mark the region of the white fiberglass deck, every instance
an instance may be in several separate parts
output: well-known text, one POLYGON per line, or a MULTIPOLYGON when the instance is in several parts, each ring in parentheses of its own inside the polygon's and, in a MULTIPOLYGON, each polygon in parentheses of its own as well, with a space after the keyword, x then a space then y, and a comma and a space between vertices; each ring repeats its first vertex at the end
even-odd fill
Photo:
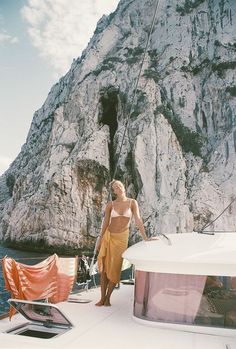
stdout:
POLYGON ((38 349, 54 348, 87 349, 103 349, 110 346, 114 349, 142 349, 144 348, 157 349, 236 349, 236 337, 227 337, 193 333, 159 328, 141 324, 134 320, 132 315, 133 311, 133 286, 127 285, 121 285, 120 289, 114 291, 111 307, 96 307, 95 303, 99 298, 99 289, 93 289, 78 295, 78 299, 91 299, 92 303, 72 303, 64 302, 57 305, 76 327, 60 336, 50 339, 42 339, 3 333, 7 329, 25 321, 21 315, 16 315, 10 323, 8 319, 0 320, 0 347, 3 349, 27 349, 31 348, 38 349))
POLYGON ((217 233, 213 235, 201 234, 194 232, 193 233, 173 234, 166 235, 169 241, 163 236, 159 236, 157 241, 141 242, 136 244, 127 249, 123 255, 128 260, 135 265, 136 270, 165 273, 169 273, 199 275, 215 275, 236 276, 236 233, 217 233))

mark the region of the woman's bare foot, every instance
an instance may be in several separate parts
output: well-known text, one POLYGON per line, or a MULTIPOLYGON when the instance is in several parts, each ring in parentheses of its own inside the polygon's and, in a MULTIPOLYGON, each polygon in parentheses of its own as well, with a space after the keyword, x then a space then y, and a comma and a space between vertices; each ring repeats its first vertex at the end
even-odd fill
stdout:
POLYGON ((104 304, 104 306, 111 306, 110 300, 109 299, 105 299, 104 304))
POLYGON ((94 305, 99 306, 103 306, 105 302, 106 301, 101 299, 101 300, 94 305))

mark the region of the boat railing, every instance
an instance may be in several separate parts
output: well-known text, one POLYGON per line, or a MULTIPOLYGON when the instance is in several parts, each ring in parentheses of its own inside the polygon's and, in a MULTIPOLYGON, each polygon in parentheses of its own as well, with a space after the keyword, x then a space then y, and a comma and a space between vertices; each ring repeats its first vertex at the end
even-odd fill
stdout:
POLYGON ((168 236, 163 233, 159 232, 158 234, 157 232, 157 236, 161 236, 162 237, 167 241, 168 245, 170 245, 171 247, 172 243, 171 240, 168 236))

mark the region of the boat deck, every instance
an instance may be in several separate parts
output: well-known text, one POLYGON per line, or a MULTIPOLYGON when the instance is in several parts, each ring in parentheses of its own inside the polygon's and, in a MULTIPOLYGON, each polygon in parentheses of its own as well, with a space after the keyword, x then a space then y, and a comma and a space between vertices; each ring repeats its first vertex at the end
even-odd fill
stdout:
POLYGON ((59 336, 49 339, 45 339, 29 337, 4 333, 8 329, 16 326, 27 321, 19 314, 15 315, 10 323, 8 319, 0 320, 0 347, 3 349, 13 349, 19 348, 26 349, 30 348, 39 349, 49 348, 92 349, 102 349, 109 346, 113 349, 127 348, 132 349, 144 349, 142 348, 155 349, 236 349, 236 337, 217 336, 211 335, 180 331, 161 328, 154 326, 146 326, 134 320, 132 316, 133 300, 133 286, 129 285, 121 285, 120 289, 115 289, 113 294, 111 307, 98 307, 94 305, 99 300, 99 289, 92 289, 73 296, 75 302, 62 302, 57 305, 62 311, 71 321, 74 325, 73 329, 59 336), (90 303, 83 303, 78 301, 89 298, 90 303))

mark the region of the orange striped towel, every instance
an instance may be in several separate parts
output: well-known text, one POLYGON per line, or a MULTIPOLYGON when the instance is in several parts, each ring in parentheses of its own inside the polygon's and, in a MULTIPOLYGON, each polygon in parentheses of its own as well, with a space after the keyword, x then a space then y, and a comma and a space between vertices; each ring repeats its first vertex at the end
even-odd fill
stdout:
MULTIPOLYGON (((2 266, 5 285, 6 289, 11 293, 11 297, 17 299, 31 300, 46 299, 53 303, 56 303, 67 299, 76 279, 78 262, 78 257, 68 258, 61 258, 54 254, 38 264, 31 266, 17 262, 12 258, 4 257, 2 261, 2 266)), ((13 308, 10 308, 9 316, 11 317, 15 312, 13 308)))

